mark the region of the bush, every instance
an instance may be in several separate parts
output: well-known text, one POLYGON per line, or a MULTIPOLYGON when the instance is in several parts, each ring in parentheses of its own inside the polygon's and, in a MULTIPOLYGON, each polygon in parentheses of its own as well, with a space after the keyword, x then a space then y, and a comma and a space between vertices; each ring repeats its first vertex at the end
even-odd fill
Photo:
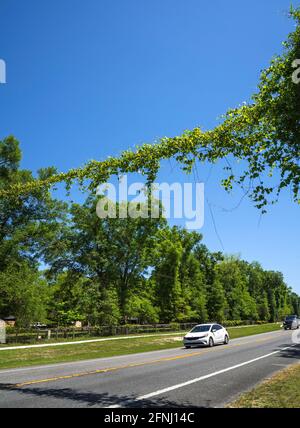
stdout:
POLYGON ((255 324, 260 325, 265 324, 268 322, 266 321, 246 320, 224 320, 222 324, 227 327, 243 326, 247 325, 251 325, 255 324))

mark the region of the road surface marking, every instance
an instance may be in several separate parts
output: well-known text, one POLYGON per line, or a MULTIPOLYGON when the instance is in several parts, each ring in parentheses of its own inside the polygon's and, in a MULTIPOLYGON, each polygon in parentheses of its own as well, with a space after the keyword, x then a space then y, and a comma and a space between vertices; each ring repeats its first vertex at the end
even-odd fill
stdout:
POLYGON ((171 357, 166 357, 154 360, 146 361, 147 362, 133 363, 119 366, 100 369, 67 375, 59 376, 43 379, 38 379, 15 384, 8 385, 7 388, 11 389, 15 388, 19 388, 23 387, 37 384, 46 383, 76 378, 98 374, 111 372, 124 369, 131 368, 160 363, 171 361, 175 361, 181 359, 189 358, 209 353, 210 352, 216 352, 220 350, 226 350, 236 347, 243 346, 249 344, 254 344, 269 341, 274 339, 274 337, 270 338, 259 339, 254 341, 243 342, 239 344, 235 344, 229 345, 225 347, 217 347, 212 349, 208 349, 197 352, 171 357))
MULTIPOLYGON (((159 390, 155 391, 151 393, 140 396, 135 399, 130 401, 131 404, 136 401, 140 401, 148 399, 153 397, 159 395, 175 390, 179 389, 209 378, 222 374, 253 363, 258 361, 269 357, 296 346, 297 345, 293 345, 288 347, 282 348, 279 350, 247 361, 215 372, 197 378, 178 384, 159 390)), ((119 408, 123 406, 116 404, 108 407, 109 408, 119 408)), ((129 404, 128 401, 123 404, 129 404)))

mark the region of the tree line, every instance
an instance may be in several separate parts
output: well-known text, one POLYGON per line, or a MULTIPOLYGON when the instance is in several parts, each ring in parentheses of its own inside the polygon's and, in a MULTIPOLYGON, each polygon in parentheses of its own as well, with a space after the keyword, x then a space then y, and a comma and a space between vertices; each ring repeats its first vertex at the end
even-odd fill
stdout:
MULTIPOLYGON (((142 323, 196 322, 233 320, 276 321, 291 313, 300 313, 300 297, 287 286, 280 272, 264 270, 258 262, 250 263, 239 258, 211 251, 203 244, 201 234, 174 226, 170 227, 162 216, 155 219, 147 218, 101 219, 96 216, 97 197, 89 196, 83 204, 67 203, 53 198, 50 192, 37 188, 32 193, 0 199, 0 318, 14 314, 19 325, 26 326, 33 322, 45 322, 64 325, 80 320, 91 325, 112 325, 135 322, 142 323)), ((35 180, 31 172, 19 168, 22 155, 18 141, 12 136, 0 141, 0 188, 5 190, 16 184, 21 185, 35 180)), ((36 180, 44 179, 54 173, 51 168, 40 170, 36 180)))

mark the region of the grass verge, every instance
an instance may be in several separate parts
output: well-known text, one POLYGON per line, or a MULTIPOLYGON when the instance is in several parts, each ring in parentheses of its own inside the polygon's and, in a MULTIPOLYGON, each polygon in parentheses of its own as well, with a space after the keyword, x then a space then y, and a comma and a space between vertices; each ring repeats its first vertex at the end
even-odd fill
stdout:
POLYGON ((274 375, 272 378, 267 380, 251 391, 243 395, 236 401, 230 404, 228 407, 235 408, 300 408, 300 364, 298 363, 274 375))
MULTIPOLYGON (((122 340, 113 340, 101 342, 96 342, 73 345, 65 345, 54 347, 34 348, 0 351, 0 369, 12 368, 75 361, 130 354, 144 352, 174 348, 182 346, 182 338, 185 333, 181 332, 172 336, 168 336, 161 334, 156 336, 148 337, 131 338, 122 340)), ((279 330, 280 324, 265 324, 265 325, 235 328, 228 329, 231 338, 235 338, 279 330)))

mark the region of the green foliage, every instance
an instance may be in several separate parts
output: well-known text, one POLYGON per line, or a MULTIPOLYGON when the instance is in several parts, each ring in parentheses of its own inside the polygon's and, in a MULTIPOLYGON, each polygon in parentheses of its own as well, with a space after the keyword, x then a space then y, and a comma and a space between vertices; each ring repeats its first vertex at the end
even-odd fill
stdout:
POLYGON ((174 226, 173 228, 164 228, 158 235, 157 246, 153 261, 154 265, 154 269, 152 275, 152 279, 156 285, 157 302, 159 309, 160 319, 165 322, 168 322, 177 320, 182 322, 187 321, 199 320, 203 321, 207 320, 206 300, 205 279, 194 253, 203 237, 195 232, 189 233, 174 226))
MULTIPOLYGON (((26 324, 35 321, 42 321, 46 318, 48 286, 41 272, 38 271, 39 262, 43 245, 55 237, 60 225, 59 221, 64 219, 66 204, 53 200, 49 193, 40 190, 36 190, 30 194, 20 196, 16 198, 0 199, 0 312, 1 316, 14 314, 19 323, 26 324)), ((33 177, 30 171, 20 169, 21 152, 18 141, 10 137, 0 141, 0 189, 6 189, 10 186, 18 183, 22 185, 32 181, 33 177)), ((44 179, 50 176, 52 169, 40 170, 39 176, 44 179)))
POLYGON ((262 72, 257 92, 249 103, 227 112, 222 123, 212 130, 206 131, 196 128, 173 138, 161 138, 157 145, 145 144, 134 151, 124 151, 120 157, 111 157, 101 162, 93 160, 81 168, 60 174, 52 167, 40 170, 36 179, 30 171, 20 169, 21 153, 18 141, 13 137, 5 138, 0 144, 0 310, 2 316, 11 314, 17 316, 20 325, 47 319, 64 325, 81 319, 93 325, 114 325, 135 318, 140 322, 194 322, 250 319, 254 321, 275 321, 290 313, 300 313, 300 298, 287 287, 281 273, 265 271, 258 263, 250 263, 218 253, 211 253, 201 242, 202 236, 175 227, 171 229, 163 219, 132 218, 100 219, 95 215, 96 198, 89 197, 83 205, 74 204, 70 207, 52 198, 49 190, 57 183, 64 181, 68 190, 75 181, 85 190, 94 191, 98 185, 107 181, 111 175, 138 172, 146 176, 148 186, 153 182, 159 169, 161 160, 173 157, 182 165, 184 171, 190 172, 195 161, 214 163, 225 159, 227 176, 221 183, 229 192, 236 183, 252 198, 256 206, 264 211, 269 202, 274 203, 282 190, 289 187, 295 201, 300 201, 299 194, 300 173, 299 165, 300 151, 300 86, 292 81, 293 61, 300 56, 300 8, 290 10, 297 25, 285 44, 282 55, 275 57, 268 68, 262 72), (237 176, 227 159, 241 161, 244 172, 237 176), (47 264, 45 276, 39 269, 41 260, 47 264))
POLYGON ((212 320, 218 322, 222 322, 225 318, 225 312, 227 307, 227 303, 225 295, 224 289, 221 283, 218 279, 215 279, 210 290, 208 300, 208 305, 210 316, 212 320))
MULTIPOLYGON (((33 322, 48 320, 59 325, 68 325, 80 320, 95 326, 105 325, 114 326, 120 323, 197 322, 230 320, 275 321, 290 313, 299 313, 300 298, 285 285, 282 273, 265 271, 257 262, 251 264, 233 257, 227 257, 220 253, 212 253, 202 244, 202 235, 176 227, 169 227, 164 219, 133 218, 99 219, 95 213, 97 198, 89 197, 83 205, 75 204, 68 206, 52 199, 50 195, 37 190, 35 193, 0 203, 0 316, 15 315, 20 326, 25 326, 33 322), (39 263, 42 259, 48 268, 44 273, 39 270, 39 263)), ((12 139, 0 143, 1 185, 4 189, 11 180, 18 181, 32 177, 30 172, 19 169, 20 150, 17 142, 12 139)), ((48 175, 52 171, 41 171, 40 175, 48 175)))
POLYGON ((44 322, 47 316, 47 306, 49 299, 49 291, 47 283, 41 276, 39 272, 34 269, 24 262, 12 265, 4 271, 0 271, 0 312, 2 316, 15 315, 18 325, 27 326, 34 321, 44 322))
POLYGON ((45 258, 51 267, 47 275, 51 278, 53 296, 52 300, 53 306, 49 317, 56 322, 61 321, 55 305, 63 306, 63 312, 73 311, 91 325, 115 325, 121 322, 126 324, 132 322, 144 323, 197 322, 235 320, 238 326, 239 320, 260 321, 272 321, 280 319, 299 305, 299 297, 288 289, 281 274, 277 272, 264 271, 257 262, 250 264, 237 258, 225 256, 219 253, 211 253, 201 242, 202 238, 200 234, 175 227, 170 227, 161 219, 99 219, 95 214, 96 200, 89 198, 83 206, 73 205, 70 210, 69 224, 61 237, 64 247, 60 247, 48 245, 45 258))
POLYGON ((109 218, 99 219, 96 215, 96 199, 89 198, 84 205, 73 204, 70 209, 69 224, 62 230, 59 246, 56 240, 45 248, 45 259, 51 266, 48 277, 55 277, 59 273, 67 271, 69 278, 66 283, 70 285, 68 302, 73 306, 84 308, 85 313, 90 312, 89 318, 90 322, 107 323, 117 323, 121 315, 125 319, 129 317, 135 317, 138 312, 142 319, 156 319, 157 315, 151 306, 147 285, 144 279, 144 274, 149 264, 150 251, 154 244, 157 229, 166 222, 162 219, 149 219, 135 218, 113 219, 109 218), (77 300, 73 303, 74 284, 78 284, 78 280, 83 281, 77 300), (145 294, 137 297, 136 292, 145 289, 145 294))
POLYGON ((225 292, 226 300, 228 304, 228 308, 227 312, 230 319, 257 319, 258 317, 255 300, 249 293, 246 273, 244 270, 244 264, 238 260, 231 257, 232 258, 227 258, 216 266, 216 280, 220 282, 225 292))
POLYGON ((143 297, 143 291, 141 290, 139 294, 135 294, 131 295, 126 303, 125 312, 128 320, 136 319, 140 322, 144 324, 150 323, 158 323, 159 321, 158 311, 149 297, 143 297))
MULTIPOLYGON (((236 327, 243 326, 247 325, 247 321, 246 323, 245 320, 223 320, 223 325, 227 327, 236 327)), ((255 320, 255 325, 262 325, 267 323, 267 321, 259 320, 255 320)), ((253 324, 253 320, 252 319, 250 324, 249 322, 249 325, 253 324)))
POLYGON ((258 315, 261 320, 268 321, 270 318, 270 313, 267 296, 266 297, 266 292, 264 292, 260 299, 259 299, 257 303, 257 307, 258 315))

